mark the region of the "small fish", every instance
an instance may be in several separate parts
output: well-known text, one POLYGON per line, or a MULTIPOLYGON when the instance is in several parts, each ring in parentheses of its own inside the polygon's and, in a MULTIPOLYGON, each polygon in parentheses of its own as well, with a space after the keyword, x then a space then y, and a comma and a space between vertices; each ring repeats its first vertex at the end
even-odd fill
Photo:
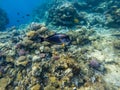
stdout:
POLYGON ((20 20, 17 20, 17 22, 20 22, 20 20))
POLYGON ((70 40, 69 36, 65 34, 57 33, 58 34, 54 34, 50 36, 49 36, 46 38, 41 38, 41 42, 46 41, 50 42, 51 43, 62 45, 62 46, 70 44, 70 40))
POLYGON ((19 11, 18 13, 17 11, 17 15, 20 15, 19 11))
POLYGON ((21 18, 25 18, 23 15, 21 18))
POLYGON ((30 14, 26 14, 26 16, 30 16, 30 14))

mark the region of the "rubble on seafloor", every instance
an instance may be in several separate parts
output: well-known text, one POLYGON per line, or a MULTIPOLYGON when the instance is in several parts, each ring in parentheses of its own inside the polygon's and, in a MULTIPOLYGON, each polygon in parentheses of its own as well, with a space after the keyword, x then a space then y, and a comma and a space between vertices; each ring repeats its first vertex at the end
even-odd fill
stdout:
POLYGON ((54 34, 55 32, 51 30, 44 25, 36 23, 31 23, 26 29, 26 31, 20 31, 14 30, 5 34, 0 36, 4 39, 0 43, 0 90, 89 90, 97 90, 95 89, 102 90, 116 90, 120 89, 119 82, 116 80, 119 79, 119 71, 116 71, 120 66, 119 58, 117 56, 114 51, 119 48, 119 41, 113 42, 115 38, 111 35, 107 37, 103 35, 100 36, 94 29, 80 28, 74 31, 69 31, 65 34, 69 35, 71 41, 70 45, 66 46, 58 45, 45 41, 40 43, 40 39, 39 35, 44 36, 42 37, 47 37, 54 34), (116 77, 113 82, 109 82, 114 75, 116 75, 116 77), (115 64, 114 68, 110 68, 111 64, 115 64), (14 40, 12 39, 11 35, 15 36, 14 37, 14 40), (111 72, 113 71, 117 72, 114 74, 111 72))

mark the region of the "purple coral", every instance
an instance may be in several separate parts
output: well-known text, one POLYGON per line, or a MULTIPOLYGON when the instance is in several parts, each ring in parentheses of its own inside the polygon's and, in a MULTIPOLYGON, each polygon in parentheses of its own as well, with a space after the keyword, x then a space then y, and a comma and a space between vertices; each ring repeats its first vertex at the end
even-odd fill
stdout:
POLYGON ((98 61, 93 59, 94 60, 91 60, 89 64, 90 66, 91 67, 95 69, 99 68, 100 64, 98 61))
POLYGON ((46 54, 45 53, 41 53, 40 56, 40 58, 45 58, 46 54))
POLYGON ((21 43, 17 43, 15 47, 16 49, 20 49, 24 47, 25 46, 21 43))
POLYGON ((20 49, 18 52, 18 55, 21 56, 25 55, 27 53, 24 49, 20 49))
POLYGON ((60 56, 53 56, 53 60, 57 60, 60 59, 60 56))

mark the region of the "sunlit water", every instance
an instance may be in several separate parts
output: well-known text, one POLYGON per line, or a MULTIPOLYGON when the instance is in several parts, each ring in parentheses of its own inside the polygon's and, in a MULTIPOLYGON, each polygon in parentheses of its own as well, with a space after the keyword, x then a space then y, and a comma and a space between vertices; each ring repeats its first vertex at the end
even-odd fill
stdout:
POLYGON ((12 26, 17 25, 28 23, 30 20, 32 11, 38 6, 46 1, 47 0, 13 0, 15 1, 11 0, 1 0, 0 3, 0 8, 4 9, 8 15, 8 16, 10 23, 9 22, 8 26, 12 26), (30 16, 27 16, 28 15, 30 16))

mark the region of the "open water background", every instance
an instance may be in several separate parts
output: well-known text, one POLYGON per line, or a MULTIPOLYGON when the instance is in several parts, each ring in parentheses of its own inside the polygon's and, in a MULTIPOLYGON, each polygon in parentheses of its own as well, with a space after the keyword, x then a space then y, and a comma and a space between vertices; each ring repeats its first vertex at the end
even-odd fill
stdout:
POLYGON ((48 0, 0 0, 0 8, 1 8, 6 11, 7 14, 10 22, 8 25, 9 26, 18 25, 28 23, 30 21, 32 11, 38 6, 41 4, 46 2, 48 0), (28 13, 30 16, 26 16, 28 13), (19 12, 19 16, 18 14, 19 12))

